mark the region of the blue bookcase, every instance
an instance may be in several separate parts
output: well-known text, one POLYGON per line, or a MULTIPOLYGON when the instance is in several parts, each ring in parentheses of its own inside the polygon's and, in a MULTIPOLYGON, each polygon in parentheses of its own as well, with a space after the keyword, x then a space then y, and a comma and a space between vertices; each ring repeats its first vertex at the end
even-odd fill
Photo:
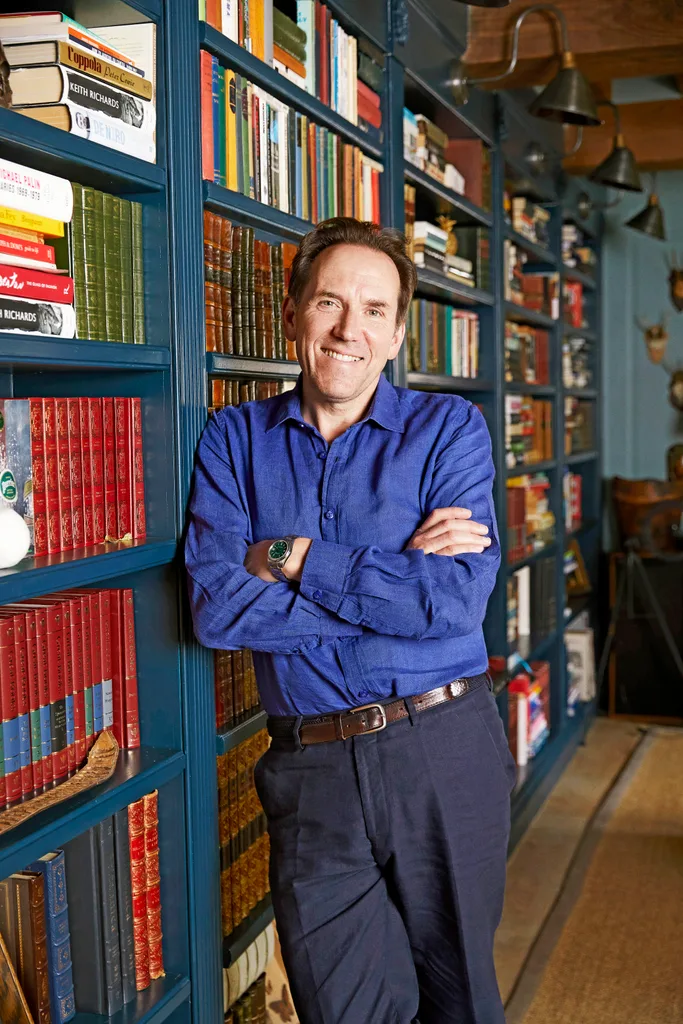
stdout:
MULTIPOLYGON (((561 224, 572 219, 591 236, 599 255, 601 219, 578 219, 578 193, 586 184, 564 181, 558 171, 562 138, 508 97, 475 91, 466 107, 457 109, 444 83, 448 64, 463 48, 449 26, 418 0, 333 0, 327 5, 350 33, 366 36, 384 54, 383 141, 377 145, 350 123, 198 19, 196 0, 66 0, 62 9, 87 25, 151 20, 157 24, 157 164, 145 164, 6 110, 0 110, 0 141, 6 157, 143 203, 145 228, 146 346, 0 335, 0 387, 4 396, 53 395, 140 395, 143 400, 148 539, 134 545, 27 560, 0 575, 0 604, 81 584, 134 588, 142 748, 123 753, 111 782, 43 814, 0 838, 0 878, 18 869, 151 790, 159 788, 164 954, 167 974, 111 1020, 116 1024, 218 1024, 222 1019, 222 967, 234 960, 273 917, 267 900, 228 940, 221 940, 219 857, 215 759, 264 726, 263 714, 216 736, 212 653, 194 643, 182 571, 181 545, 195 449, 207 418, 209 377, 292 379, 299 373, 295 363, 207 353, 204 339, 203 212, 205 207, 253 229, 266 241, 298 241, 312 225, 201 179, 200 50, 204 50, 383 163, 381 202, 383 223, 403 228, 405 181, 434 209, 449 210, 459 224, 479 225, 490 231, 492 279, 490 291, 463 287, 429 271, 419 271, 418 295, 475 310, 480 316, 480 375, 474 381, 407 371, 405 350, 387 372, 396 384, 433 391, 460 393, 482 405, 490 427, 498 472, 495 492, 504 560, 485 624, 490 653, 506 655, 506 578, 519 565, 507 566, 504 436, 504 327, 506 316, 549 329, 552 340, 552 376, 550 385, 509 387, 553 399, 555 448, 553 459, 536 467, 549 472, 558 538, 544 553, 556 559, 558 611, 564 609, 562 477, 566 464, 583 476, 585 524, 577 533, 595 593, 571 611, 594 605, 600 537, 600 434, 597 414, 595 451, 566 458, 563 451, 564 398, 579 395, 562 387, 561 348, 566 326, 503 301, 503 247, 506 237, 525 249, 536 266, 581 280, 590 298, 591 338, 600 353, 600 283, 561 266, 561 224), (454 136, 480 138, 491 153, 492 199, 490 212, 443 187, 403 160, 403 105, 424 113, 454 136), (532 194, 552 212, 551 246, 539 247, 516 235, 503 219, 503 183, 506 174, 529 179, 525 155, 531 143, 541 144, 550 157, 551 171, 532 180, 532 194)), ((586 714, 567 718, 563 633, 568 623, 560 615, 557 629, 522 655, 550 660, 552 668, 552 735, 513 796, 514 843, 583 736, 586 714)), ((593 388, 579 394, 599 407, 601 382, 597 354, 593 388)), ((96 1024, 104 1019, 80 1014, 77 1024, 96 1024)), ((507 720, 507 695, 499 695, 501 714, 507 720)))

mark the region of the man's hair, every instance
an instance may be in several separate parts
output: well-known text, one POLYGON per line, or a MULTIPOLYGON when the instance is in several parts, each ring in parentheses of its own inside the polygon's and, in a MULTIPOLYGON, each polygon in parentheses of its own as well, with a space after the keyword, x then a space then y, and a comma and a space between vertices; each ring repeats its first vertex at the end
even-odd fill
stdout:
POLYGON ((396 229, 384 228, 370 222, 364 222, 348 217, 336 217, 321 222, 303 238, 293 260, 288 291, 295 303, 299 302, 310 277, 313 263, 321 253, 332 246, 343 244, 361 246, 383 253, 389 257, 396 267, 400 282, 396 322, 398 326, 405 321, 410 303, 417 281, 415 266, 406 253, 406 240, 404 235, 396 229))

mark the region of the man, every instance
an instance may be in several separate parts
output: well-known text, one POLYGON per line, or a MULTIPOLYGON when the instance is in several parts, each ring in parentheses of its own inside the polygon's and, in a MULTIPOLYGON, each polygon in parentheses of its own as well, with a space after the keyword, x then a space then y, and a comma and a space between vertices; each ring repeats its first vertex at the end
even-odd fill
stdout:
POLYGON ((270 825, 272 893, 285 962, 301 1024, 460 1024, 504 1024, 491 949, 503 898, 512 762, 488 680, 482 622, 500 561, 492 497, 493 469, 488 431, 478 408, 461 398, 395 389, 381 373, 400 348, 416 275, 399 234, 342 217, 318 225, 300 244, 283 310, 285 335, 295 343, 302 371, 295 392, 221 411, 209 422, 199 446, 187 544, 187 562, 196 636, 210 648, 252 648, 272 745, 257 767, 257 787, 270 825))

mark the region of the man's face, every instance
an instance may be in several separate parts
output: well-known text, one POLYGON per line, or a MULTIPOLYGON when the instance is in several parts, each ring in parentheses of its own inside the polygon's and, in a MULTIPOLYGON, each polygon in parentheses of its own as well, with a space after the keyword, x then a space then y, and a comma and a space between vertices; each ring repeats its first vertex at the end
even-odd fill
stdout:
POLYGON ((297 355, 306 380, 324 400, 335 402, 352 401, 374 387, 387 361, 398 354, 404 335, 404 325, 396 326, 400 281, 397 269, 389 257, 366 247, 341 244, 326 249, 314 261, 310 278, 296 307, 289 297, 284 304, 285 333, 289 341, 296 340, 297 355))

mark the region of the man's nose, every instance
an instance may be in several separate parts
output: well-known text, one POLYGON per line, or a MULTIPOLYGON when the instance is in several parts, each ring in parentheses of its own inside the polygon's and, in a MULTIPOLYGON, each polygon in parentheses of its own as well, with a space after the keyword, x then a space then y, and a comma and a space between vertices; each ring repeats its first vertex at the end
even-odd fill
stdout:
POLYGON ((341 311, 336 321, 334 333, 341 340, 349 342, 356 340, 360 336, 361 328, 361 320, 359 311, 347 307, 341 311))

